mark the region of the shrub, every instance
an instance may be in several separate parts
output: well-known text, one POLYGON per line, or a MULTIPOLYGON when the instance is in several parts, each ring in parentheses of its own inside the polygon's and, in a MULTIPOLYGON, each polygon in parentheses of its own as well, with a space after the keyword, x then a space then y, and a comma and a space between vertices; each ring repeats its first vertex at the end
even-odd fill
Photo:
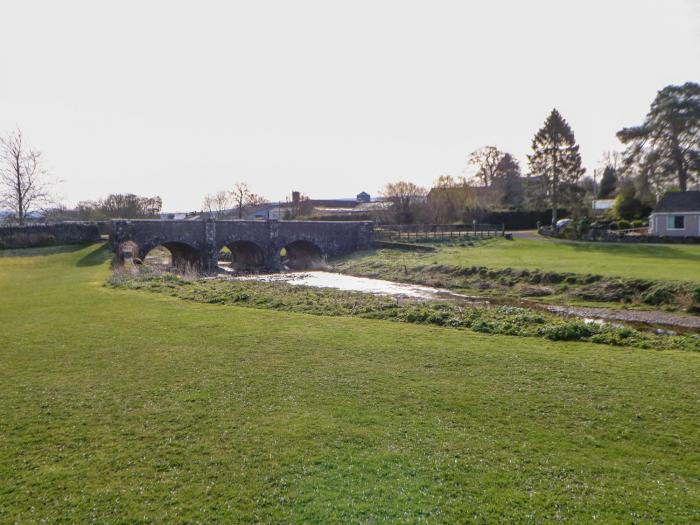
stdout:
POLYGON ((580 340, 589 337, 594 333, 592 328, 588 324, 577 321, 573 321, 545 327, 540 330, 540 335, 551 340, 560 340, 567 341, 580 340))
POLYGON ((696 286, 691 292, 693 300, 697 303, 700 304, 700 286, 696 286))
POLYGON ((675 285, 661 284, 656 284, 643 293, 641 297, 644 303, 652 305, 656 305, 672 303, 678 291, 677 287, 675 285))
POLYGON ((631 228, 631 222, 627 220, 623 219, 622 219, 617 222, 618 229, 622 230, 631 228))

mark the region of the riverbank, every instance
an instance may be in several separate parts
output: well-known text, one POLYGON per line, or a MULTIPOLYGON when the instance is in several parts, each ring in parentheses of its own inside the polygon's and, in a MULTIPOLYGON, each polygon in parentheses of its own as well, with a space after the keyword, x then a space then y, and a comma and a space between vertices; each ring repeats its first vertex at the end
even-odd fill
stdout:
POLYGON ((419 324, 433 325, 493 334, 539 337, 551 340, 582 341, 646 349, 676 349, 700 351, 700 336, 693 334, 660 334, 624 326, 565 318, 551 313, 513 306, 490 306, 463 299, 428 300, 415 297, 398 297, 309 286, 298 286, 276 280, 251 280, 231 278, 215 278, 185 279, 173 274, 143 271, 133 273, 123 272, 114 274, 106 283, 112 288, 146 291, 202 303, 239 306, 306 313, 325 316, 347 316, 419 324))
MULTIPOLYGON (((551 264, 536 268, 511 254, 512 262, 520 266, 503 267, 502 253, 509 250, 508 241, 490 240, 470 245, 438 245, 436 254, 428 254, 382 249, 359 253, 333 261, 332 270, 352 275, 445 288, 469 295, 477 295, 495 299, 504 298, 511 300, 526 299, 562 306, 628 308, 696 313, 700 311, 700 282, 681 279, 695 276, 692 272, 673 274, 679 280, 663 280, 664 260, 678 258, 685 264, 685 257, 694 262, 695 253, 657 252, 656 247, 645 247, 653 251, 637 254, 646 257, 647 266, 641 274, 656 273, 656 278, 637 278, 632 270, 627 277, 605 275, 596 271, 606 269, 610 264, 597 265, 591 260, 585 273, 554 271, 551 264), (496 251, 493 260, 487 258, 496 251)), ((700 268, 700 250, 696 267, 693 272, 700 268)), ((521 240, 512 242, 529 242, 521 240)))

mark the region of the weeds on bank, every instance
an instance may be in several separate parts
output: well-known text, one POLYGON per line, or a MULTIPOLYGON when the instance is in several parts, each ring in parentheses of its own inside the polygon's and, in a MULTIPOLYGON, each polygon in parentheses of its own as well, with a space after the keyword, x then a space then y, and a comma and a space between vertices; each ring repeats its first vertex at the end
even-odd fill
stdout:
POLYGON ((384 279, 452 289, 471 290, 487 295, 506 295, 520 297, 541 297, 557 295, 576 300, 643 305, 692 312, 700 312, 700 286, 689 283, 658 281, 647 279, 615 278, 592 274, 561 273, 549 271, 506 268, 497 269, 478 266, 454 266, 435 263, 431 264, 407 265, 395 257, 383 257, 381 253, 378 257, 345 260, 335 265, 334 270, 358 276, 384 279))
POLYGON ((620 327, 605 323, 599 324, 561 318, 555 315, 512 306, 491 307, 444 301, 420 301, 329 289, 321 289, 276 282, 238 281, 211 279, 188 280, 181 276, 160 272, 147 272, 127 273, 114 273, 106 285, 115 288, 150 291, 201 303, 232 305, 307 313, 316 315, 349 316, 468 329, 483 333, 545 338, 550 340, 583 341, 647 349, 679 349, 700 351, 700 335, 668 335, 645 332, 627 327, 620 327))

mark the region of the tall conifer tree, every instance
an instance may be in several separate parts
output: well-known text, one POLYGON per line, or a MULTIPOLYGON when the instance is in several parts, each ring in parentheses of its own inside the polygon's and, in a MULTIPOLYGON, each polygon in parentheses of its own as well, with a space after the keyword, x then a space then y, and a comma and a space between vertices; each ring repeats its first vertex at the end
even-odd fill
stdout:
POLYGON ((557 110, 553 109, 542 127, 533 138, 532 145, 532 154, 528 155, 530 177, 538 177, 542 192, 552 210, 552 225, 557 222, 557 207, 571 204, 576 186, 586 169, 582 168, 579 147, 576 143, 573 131, 557 110))
POLYGON ((612 166, 609 165, 605 167, 600 183, 598 198, 603 199, 609 198, 614 195, 618 183, 617 170, 612 166))

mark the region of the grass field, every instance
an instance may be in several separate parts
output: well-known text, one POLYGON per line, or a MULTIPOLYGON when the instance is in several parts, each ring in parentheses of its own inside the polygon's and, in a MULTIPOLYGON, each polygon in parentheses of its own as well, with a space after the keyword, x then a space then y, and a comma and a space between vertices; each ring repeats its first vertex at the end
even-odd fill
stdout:
POLYGON ((573 521, 689 523, 700 519, 700 354, 690 352, 634 350, 583 343, 559 343, 529 338, 478 335, 450 329, 341 317, 328 317, 196 303, 140 292, 104 288, 109 269, 105 250, 93 247, 0 252, 0 522, 38 523, 269 522, 465 523, 573 521))
POLYGON ((598 274, 607 276, 663 280, 679 280, 700 282, 700 245, 663 245, 568 242, 516 238, 512 242, 500 238, 477 243, 474 247, 444 246, 435 254, 420 253, 402 254, 406 264, 425 264, 430 262, 458 266, 482 266, 494 268, 538 269, 562 273, 598 274))

